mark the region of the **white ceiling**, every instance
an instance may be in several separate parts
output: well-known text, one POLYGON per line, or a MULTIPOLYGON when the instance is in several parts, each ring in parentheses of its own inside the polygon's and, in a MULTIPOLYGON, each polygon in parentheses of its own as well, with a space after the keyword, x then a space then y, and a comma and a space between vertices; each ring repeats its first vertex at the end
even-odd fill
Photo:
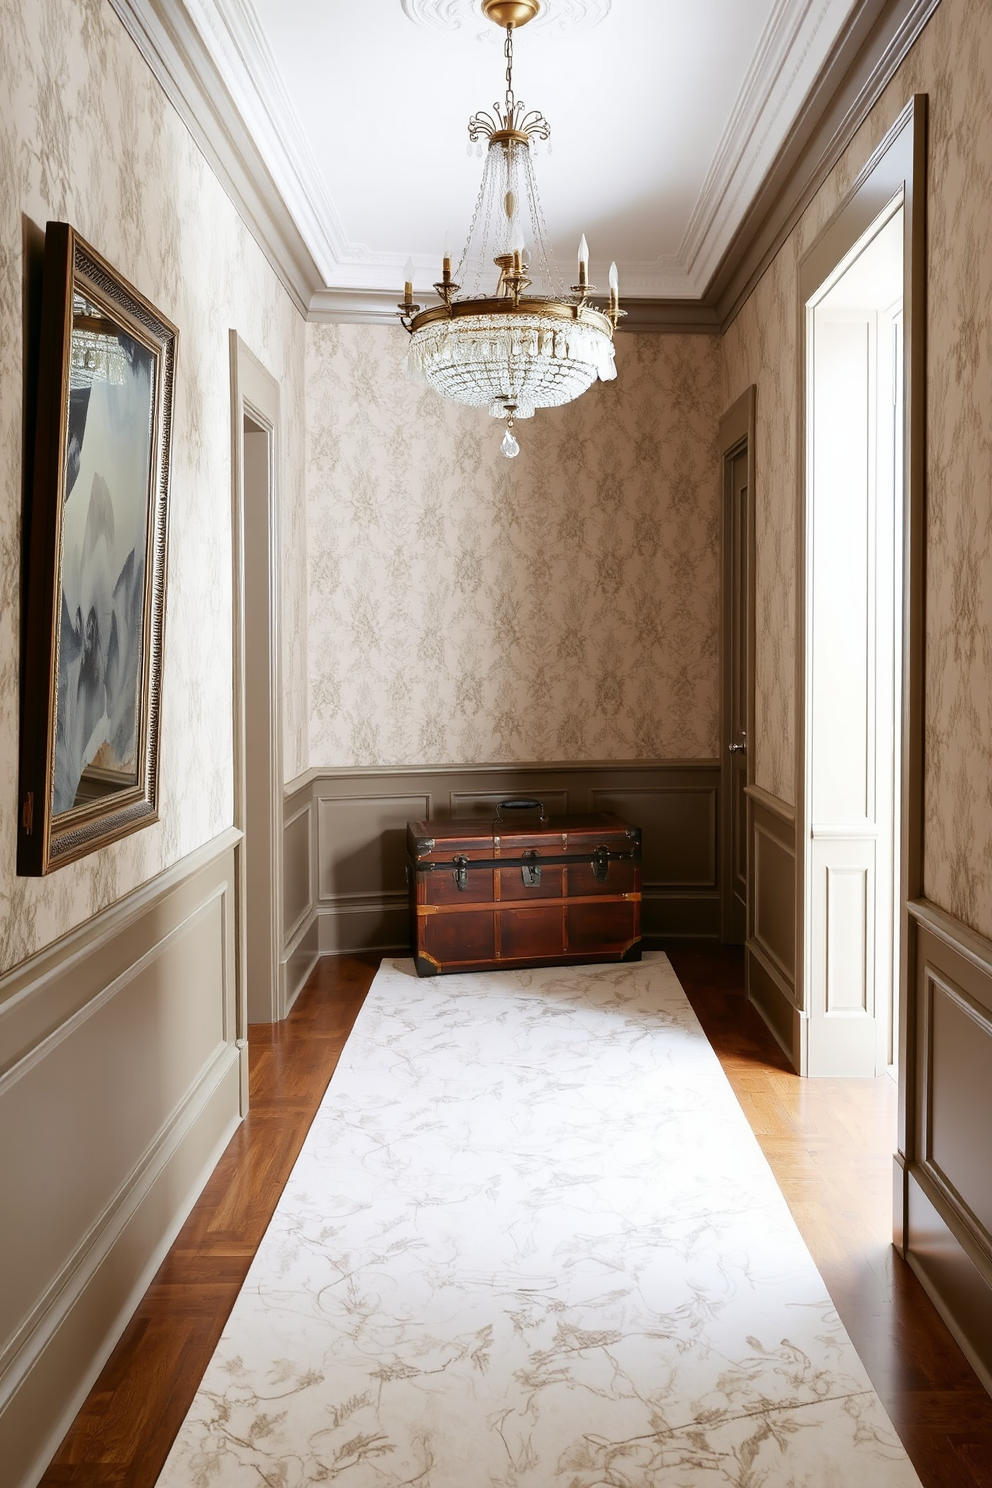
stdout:
MULTIPOLYGON (((642 297, 701 297, 856 0, 546 0, 546 15, 515 35, 516 95, 543 112, 552 124, 551 151, 542 146, 536 168, 548 228, 561 264, 570 264, 581 231, 590 239, 593 281, 605 284, 609 260, 619 263, 622 293, 642 297)), ((397 291, 407 257, 413 254, 418 289, 434 283, 445 231, 457 245, 465 240, 483 163, 466 152, 468 118, 503 97, 502 32, 482 18, 478 0, 186 0, 186 7, 242 115, 330 291, 397 291)))

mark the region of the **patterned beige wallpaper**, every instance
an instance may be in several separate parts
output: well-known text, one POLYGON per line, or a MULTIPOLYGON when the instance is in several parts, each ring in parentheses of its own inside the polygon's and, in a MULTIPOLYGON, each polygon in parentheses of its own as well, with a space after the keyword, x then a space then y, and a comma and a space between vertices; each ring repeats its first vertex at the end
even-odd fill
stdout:
POLYGON ((727 402, 753 381, 757 384, 756 482, 757 490, 758 604, 756 769, 759 783, 791 802, 795 797, 795 522, 798 482, 798 264, 906 104, 917 92, 929 95, 928 284, 928 472, 925 886, 927 896, 981 932, 992 937, 992 506, 989 471, 992 442, 992 113, 992 12, 971 0, 944 0, 880 100, 724 339, 727 402))
POLYGON ((719 343, 714 337, 625 335, 618 339, 619 380, 518 426, 522 453, 512 462, 498 453, 502 428, 480 411, 459 408, 406 381, 401 369, 406 337, 400 327, 307 327, 307 447, 311 757, 312 766, 712 757, 717 749, 719 489, 715 438, 721 406, 719 343))
POLYGON ((756 556, 755 607, 756 649, 754 753, 756 783, 790 803, 794 801, 794 729, 796 484, 797 470, 796 362, 798 325, 795 305, 796 243, 794 234, 764 276, 724 338, 724 363, 728 406, 751 384, 756 384, 755 417, 755 540, 756 556))
POLYGON ((987 936, 992 936, 992 403, 992 13, 987 6, 944 0, 914 61, 915 88, 931 93, 928 295, 928 478, 925 894, 987 936))
MULTIPOLYGON (((105 0, 0 0, 0 477, 0 970, 4 970, 81 922, 210 838, 232 821, 230 417, 228 328, 234 326, 281 383, 286 427, 302 427, 304 338, 302 322, 105 0), (14 876, 17 775, 23 352, 24 224, 42 229, 48 218, 67 219, 180 327, 175 419, 161 752, 161 822, 42 880, 20 880, 14 876)), ((306 766, 305 515, 302 500, 302 441, 287 441, 284 480, 285 572, 286 774, 293 775, 306 766)))

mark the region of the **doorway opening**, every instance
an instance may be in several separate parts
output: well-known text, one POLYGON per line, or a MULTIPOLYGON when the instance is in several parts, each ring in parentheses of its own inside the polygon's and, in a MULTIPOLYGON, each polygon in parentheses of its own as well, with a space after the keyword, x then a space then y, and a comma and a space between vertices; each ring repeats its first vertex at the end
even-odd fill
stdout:
POLYGON ((898 193, 806 301, 806 530, 805 863, 806 984, 809 1010, 808 1074, 873 1076, 895 1067, 898 1041, 898 880, 900 815, 903 603, 903 324, 905 223, 902 196, 898 193))
POLYGON ((233 478, 234 825, 241 831, 236 885, 239 1006, 244 1023, 275 1022, 287 1013, 283 962, 282 743, 278 492, 279 386, 232 330, 231 339, 233 478))
POLYGON ((720 720, 721 796, 721 939, 726 943, 743 944, 748 936, 750 857, 747 789, 753 782, 753 769, 748 757, 748 741, 753 737, 755 648, 754 609, 755 571, 754 502, 755 386, 750 386, 723 416, 719 428, 723 491, 721 609, 721 691, 720 720))
POLYGON ((247 941, 246 982, 249 1022, 271 1022, 280 1015, 277 1003, 278 955, 273 935, 271 865, 275 847, 270 796, 273 767, 270 721, 275 703, 269 665, 272 619, 269 575, 272 569, 268 515, 270 502, 271 432, 245 412, 243 419, 244 556, 243 561, 245 594, 244 635, 246 661, 244 683, 245 756, 246 937, 247 941))

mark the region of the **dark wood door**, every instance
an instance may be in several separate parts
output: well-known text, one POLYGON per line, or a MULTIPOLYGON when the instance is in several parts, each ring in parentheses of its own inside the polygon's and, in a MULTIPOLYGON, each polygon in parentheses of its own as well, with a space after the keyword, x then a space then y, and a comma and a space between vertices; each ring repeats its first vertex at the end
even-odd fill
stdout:
POLYGON ((754 388, 745 393, 721 420, 720 435, 723 488, 722 561, 722 679, 720 725, 721 776, 721 915, 723 940, 743 944, 748 932, 749 828, 747 786, 753 776, 748 759, 752 731, 754 643, 753 630, 754 560, 753 502, 754 388))
POLYGON ((746 931, 747 882, 747 737, 749 596, 748 571, 750 496, 748 473, 748 450, 746 444, 729 457, 727 476, 729 490, 728 533, 728 658, 729 662, 727 736, 724 742, 728 758, 728 822, 729 892, 727 938, 737 943, 744 942, 746 931))

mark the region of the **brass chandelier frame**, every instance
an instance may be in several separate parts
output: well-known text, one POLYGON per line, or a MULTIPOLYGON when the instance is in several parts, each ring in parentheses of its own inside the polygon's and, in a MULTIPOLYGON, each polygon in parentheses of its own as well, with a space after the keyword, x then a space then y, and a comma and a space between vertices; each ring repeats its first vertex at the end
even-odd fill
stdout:
MULTIPOLYGON (((431 324, 460 317, 538 315, 555 320, 579 322, 612 337, 623 312, 620 308, 617 289, 611 285, 609 308, 599 308, 590 301, 597 288, 588 282, 587 264, 579 258, 579 283, 571 287, 575 299, 525 295, 531 284, 521 250, 495 255, 494 264, 500 270, 495 296, 455 299, 461 286, 453 281, 449 256, 443 259, 442 278, 433 286, 442 303, 425 308, 414 302, 411 279, 405 283, 404 299, 398 306, 402 325, 411 335, 431 324)), ((541 0, 483 0, 482 9, 486 17, 505 29, 506 91, 502 106, 495 102, 492 114, 481 110, 470 119, 468 129, 470 142, 488 141, 488 149, 501 148, 508 152, 513 143, 529 147, 533 141, 548 141, 551 127, 539 110, 529 110, 513 93, 513 31, 538 15, 541 0)))

